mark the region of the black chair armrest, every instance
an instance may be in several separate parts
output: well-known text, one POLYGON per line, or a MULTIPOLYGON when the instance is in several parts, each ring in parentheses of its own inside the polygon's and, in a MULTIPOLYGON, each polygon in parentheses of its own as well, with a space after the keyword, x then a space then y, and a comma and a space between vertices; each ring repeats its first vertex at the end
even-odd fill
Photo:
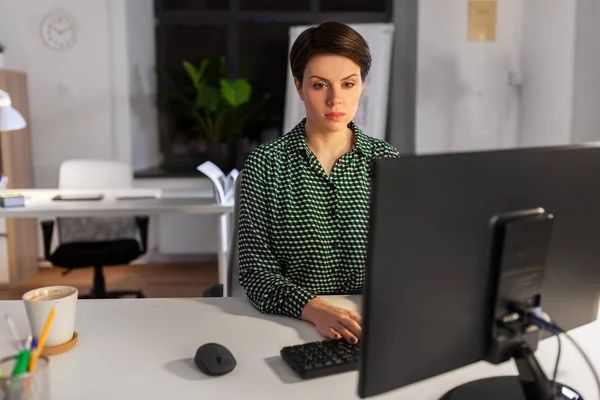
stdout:
POLYGON ((48 220, 44 221, 41 221, 41 225, 43 233, 44 256, 46 260, 50 260, 51 250, 52 238, 53 234, 54 222, 53 220, 48 220))
POLYGON ((142 247, 141 250, 141 254, 145 254, 147 252, 148 234, 149 217, 145 216, 135 216, 136 222, 140 235, 141 243, 142 247))

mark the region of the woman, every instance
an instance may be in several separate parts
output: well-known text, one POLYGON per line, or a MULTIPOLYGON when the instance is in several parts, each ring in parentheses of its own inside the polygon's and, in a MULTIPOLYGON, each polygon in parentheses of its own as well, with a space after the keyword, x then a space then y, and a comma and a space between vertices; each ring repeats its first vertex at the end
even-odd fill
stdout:
POLYGON ((398 151, 384 141, 367 136, 352 122, 371 63, 369 48, 363 37, 353 29, 341 23, 327 22, 302 32, 291 48, 290 61, 296 89, 306 109, 306 118, 286 135, 258 147, 247 159, 243 169, 240 198, 239 240, 240 284, 246 291, 250 303, 262 312, 288 315, 313 323, 322 335, 329 338, 342 338, 357 344, 361 331, 361 318, 356 313, 334 306, 317 296, 360 293, 365 279, 365 261, 368 220, 370 167, 373 158, 397 157, 398 151))

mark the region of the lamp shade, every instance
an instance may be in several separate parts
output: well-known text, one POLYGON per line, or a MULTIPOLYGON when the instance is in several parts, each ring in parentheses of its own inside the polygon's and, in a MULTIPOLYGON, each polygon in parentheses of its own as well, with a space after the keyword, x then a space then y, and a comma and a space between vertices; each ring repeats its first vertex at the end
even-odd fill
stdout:
POLYGON ((0 90, 0 132, 5 131, 9 131, 18 130, 23 128, 27 125, 25 120, 21 113, 12 106, 11 100, 9 95, 7 92, 0 90))

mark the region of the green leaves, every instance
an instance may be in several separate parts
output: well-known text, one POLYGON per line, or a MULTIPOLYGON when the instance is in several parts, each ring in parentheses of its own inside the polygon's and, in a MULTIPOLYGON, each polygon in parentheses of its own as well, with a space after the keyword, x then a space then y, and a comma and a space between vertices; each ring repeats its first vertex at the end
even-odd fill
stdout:
POLYGON ((247 80, 243 79, 239 79, 232 81, 225 79, 220 79, 221 89, 221 94, 228 104, 234 107, 238 107, 243 104, 249 101, 251 94, 251 86, 247 80))
POLYGON ((198 67, 187 61, 183 61, 182 65, 190 80, 191 81, 196 93, 196 97, 194 101, 195 107, 202 109, 207 108, 214 112, 217 109, 221 100, 221 96, 218 90, 208 84, 205 78, 205 74, 206 70, 209 65, 209 60, 205 59, 200 62, 198 67))
POLYGON ((217 111, 219 107, 221 100, 221 96, 218 90, 213 87, 206 84, 202 84, 197 90, 197 93, 195 103, 196 107, 201 108, 206 108, 212 111, 217 111))
POLYGON ((209 60, 202 60, 202 61, 197 69, 192 63, 187 61, 183 61, 182 65, 197 91, 201 87, 204 82, 203 81, 204 74, 209 63, 209 60))
POLYGON ((195 129, 209 141, 215 143, 226 141, 238 135, 242 134, 249 117, 264 105, 265 98, 255 101, 252 96, 252 86, 247 79, 229 79, 227 75, 227 65, 224 57, 218 57, 214 59, 203 59, 197 66, 187 60, 182 62, 185 80, 190 82, 182 85, 176 85, 169 79, 175 98, 182 107, 181 109, 193 123, 195 129))

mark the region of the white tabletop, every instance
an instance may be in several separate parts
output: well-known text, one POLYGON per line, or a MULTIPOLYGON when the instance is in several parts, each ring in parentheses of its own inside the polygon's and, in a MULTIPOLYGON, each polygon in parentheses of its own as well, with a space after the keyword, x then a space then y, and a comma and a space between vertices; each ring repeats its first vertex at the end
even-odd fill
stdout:
POLYGON ((165 191, 149 189, 101 190, 88 190, 30 189, 9 190, 8 193, 19 193, 25 195, 25 207, 0 208, 0 217, 16 218, 31 217, 90 216, 108 216, 131 215, 137 213, 145 215, 151 215, 173 213, 196 214, 220 214, 232 212, 233 205, 222 205, 215 203, 213 191, 165 191), (87 194, 93 194, 102 193, 104 197, 100 200, 72 201, 53 201, 52 198, 60 194, 87 194), (155 198, 130 198, 133 196, 146 196, 155 198))
MULTIPOLYGON (((322 339, 309 323, 285 317, 260 314, 241 298, 220 298, 190 299, 151 299, 79 300, 76 327, 80 342, 69 352, 51 358, 51 374, 53 399, 87 399, 312 399, 356 399, 357 371, 302 382, 278 355, 283 346, 322 339), (229 374, 219 377, 204 376, 193 364, 192 359, 198 347, 209 342, 220 343, 228 348, 237 360, 237 367, 229 374)), ((448 389, 474 379, 496 375, 516 374, 516 369, 511 362, 497 367, 483 362, 376 397, 378 399, 436 400, 448 389)), ((599 400, 592 378, 581 357, 563 340, 563 352, 559 378, 581 391, 586 400, 599 400)), ((596 364, 600 367, 600 324, 596 322, 571 331, 596 364)), ((21 301, 1 301, 0 312, 11 314, 19 332, 27 333, 27 320, 21 301)), ((550 371, 554 362, 556 343, 553 337, 541 343, 537 355, 545 371, 550 371)), ((4 356, 12 353, 13 342, 7 329, 0 329, 0 350, 4 356)), ((333 297, 331 302, 357 310, 359 297, 333 297)))

